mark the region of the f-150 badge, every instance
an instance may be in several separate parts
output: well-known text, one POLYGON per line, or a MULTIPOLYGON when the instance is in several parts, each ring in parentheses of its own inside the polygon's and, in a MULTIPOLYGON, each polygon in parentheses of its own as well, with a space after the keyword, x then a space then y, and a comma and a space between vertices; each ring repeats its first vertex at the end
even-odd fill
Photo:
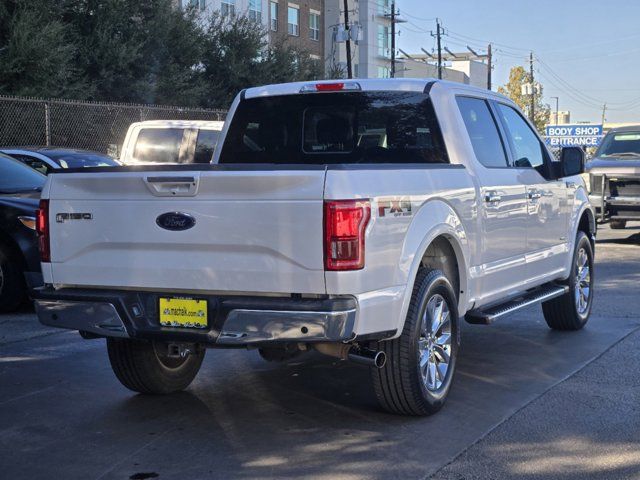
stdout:
POLYGON ((379 217, 407 217, 412 215, 412 207, 410 199, 407 197, 395 197, 391 198, 386 198, 378 200, 378 213, 379 217))

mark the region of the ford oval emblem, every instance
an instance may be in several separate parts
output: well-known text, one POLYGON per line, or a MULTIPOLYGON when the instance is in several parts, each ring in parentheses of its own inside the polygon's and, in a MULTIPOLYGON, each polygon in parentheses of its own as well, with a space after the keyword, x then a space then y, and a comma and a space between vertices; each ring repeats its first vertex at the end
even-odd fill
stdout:
POLYGON ((195 218, 187 214, 179 212, 169 212, 161 214, 157 217, 156 222, 158 226, 164 229, 174 231, 183 231, 192 228, 196 222, 195 218))

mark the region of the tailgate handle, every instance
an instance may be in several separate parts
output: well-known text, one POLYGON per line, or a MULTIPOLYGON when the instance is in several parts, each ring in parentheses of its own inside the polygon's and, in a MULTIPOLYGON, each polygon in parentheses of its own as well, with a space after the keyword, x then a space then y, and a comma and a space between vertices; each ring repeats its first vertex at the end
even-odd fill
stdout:
POLYGON ((149 176, 144 179, 147 187, 154 196, 195 196, 198 190, 199 178, 194 176, 149 176))

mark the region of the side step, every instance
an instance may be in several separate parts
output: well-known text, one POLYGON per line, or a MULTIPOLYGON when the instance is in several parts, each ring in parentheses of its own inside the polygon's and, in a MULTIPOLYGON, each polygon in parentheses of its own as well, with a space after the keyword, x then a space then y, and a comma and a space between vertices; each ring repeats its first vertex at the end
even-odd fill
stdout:
POLYGON ((504 303, 487 307, 483 309, 470 311, 465 316, 465 320, 471 324, 480 324, 487 325, 499 318, 517 311, 528 306, 546 301, 563 295, 568 292, 569 287, 555 284, 548 284, 526 292, 518 297, 504 303))

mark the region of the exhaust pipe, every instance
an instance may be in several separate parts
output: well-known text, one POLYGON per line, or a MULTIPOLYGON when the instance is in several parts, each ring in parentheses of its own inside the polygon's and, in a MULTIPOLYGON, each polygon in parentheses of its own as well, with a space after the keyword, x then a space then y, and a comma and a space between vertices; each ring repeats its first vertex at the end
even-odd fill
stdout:
POLYGON ((343 360, 348 360, 360 364, 377 368, 382 368, 386 362, 386 354, 381 351, 377 351, 355 345, 336 343, 317 343, 313 345, 316 350, 322 354, 343 360))

